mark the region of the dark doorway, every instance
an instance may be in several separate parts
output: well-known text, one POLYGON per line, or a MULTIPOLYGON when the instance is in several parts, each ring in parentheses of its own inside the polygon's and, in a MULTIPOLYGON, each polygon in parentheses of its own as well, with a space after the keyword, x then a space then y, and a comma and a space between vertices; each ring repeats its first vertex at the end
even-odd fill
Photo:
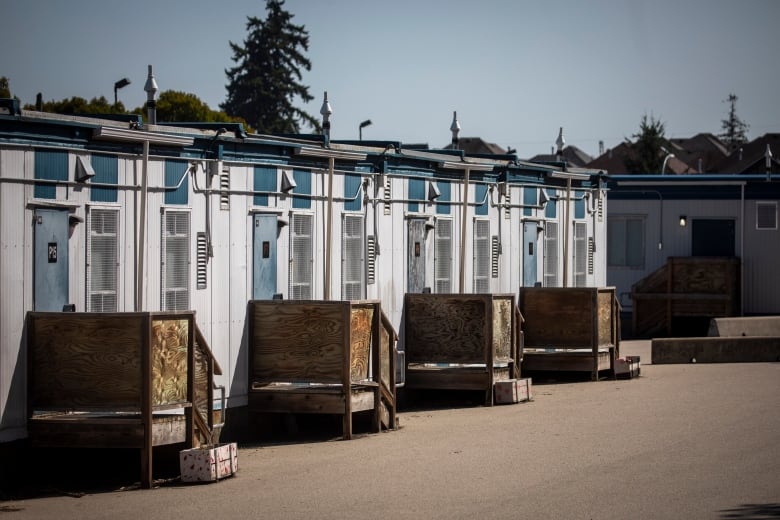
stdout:
POLYGON ((722 219, 694 219, 692 222, 692 256, 716 256, 735 257, 735 221, 722 219))

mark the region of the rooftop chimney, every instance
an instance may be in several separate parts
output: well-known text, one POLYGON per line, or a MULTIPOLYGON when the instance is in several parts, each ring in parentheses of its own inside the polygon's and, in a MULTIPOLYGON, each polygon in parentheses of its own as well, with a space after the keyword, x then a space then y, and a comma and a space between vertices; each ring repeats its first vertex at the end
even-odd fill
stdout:
POLYGON ((147 93, 147 114, 148 124, 156 124, 156 101, 155 99, 158 88, 152 70, 152 65, 148 65, 148 77, 144 89, 147 93))

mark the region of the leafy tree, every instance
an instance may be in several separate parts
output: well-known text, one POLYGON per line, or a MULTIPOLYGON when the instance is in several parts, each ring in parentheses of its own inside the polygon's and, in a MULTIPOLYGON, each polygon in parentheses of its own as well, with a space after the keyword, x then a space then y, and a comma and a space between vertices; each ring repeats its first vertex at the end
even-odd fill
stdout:
POLYGON ((220 107, 229 115, 241 117, 259 132, 268 133, 299 133, 303 123, 317 131, 321 129, 316 117, 292 105, 296 98, 305 103, 313 99, 307 86, 301 84, 302 70, 311 70, 311 64, 304 54, 308 50, 309 36, 303 25, 292 24, 293 15, 283 9, 284 0, 266 0, 267 16, 265 20, 255 17, 248 17, 247 28, 249 34, 243 46, 230 42, 236 66, 225 71, 229 79, 227 99, 220 107))
POLYGON ((730 151, 734 151, 741 145, 747 142, 747 132, 749 125, 740 119, 736 113, 736 104, 738 97, 732 93, 725 102, 729 102, 729 111, 727 119, 722 119, 722 125, 723 133, 719 135, 730 151))
POLYGON ((8 78, 3 75, 0 79, 0 98, 12 98, 11 94, 9 82, 8 78))
POLYGON ((666 142, 665 135, 665 127, 664 123, 652 117, 648 120, 646 113, 641 119, 639 133, 633 134, 634 142, 625 139, 630 152, 624 161, 629 173, 644 174, 660 173, 664 157, 663 147, 666 142))
MULTIPOLYGON (((97 98, 93 98, 89 101, 77 96, 60 101, 51 101, 42 103, 42 111, 55 113, 72 115, 83 114, 101 114, 124 113, 126 112, 124 105, 120 102, 115 105, 111 103, 103 96, 97 98)), ((23 108, 26 110, 36 110, 35 104, 26 104, 23 108)))
MULTIPOLYGON (((244 122, 242 119, 229 116, 224 112, 211 110, 209 106, 193 94, 178 91, 168 90, 161 93, 156 105, 158 122, 244 122)), ((145 114, 145 107, 139 108, 141 114, 145 114)))

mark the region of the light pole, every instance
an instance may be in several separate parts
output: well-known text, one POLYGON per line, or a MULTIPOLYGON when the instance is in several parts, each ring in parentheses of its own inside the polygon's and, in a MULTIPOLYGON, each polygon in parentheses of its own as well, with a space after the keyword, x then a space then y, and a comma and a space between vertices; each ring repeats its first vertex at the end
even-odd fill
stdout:
POLYGON ((666 154, 665 156, 662 164, 661 175, 664 175, 666 165, 669 159, 675 157, 675 155, 667 150, 666 148, 662 147, 661 146, 661 150, 666 154))
POLYGON ((372 124, 372 120, 368 119, 363 121, 359 124, 359 140, 362 141, 362 129, 372 124))
POLYGON ((115 102, 114 105, 118 105, 118 96, 117 91, 120 89, 125 87, 131 83, 130 79, 129 79, 125 77, 115 82, 114 85, 115 102))

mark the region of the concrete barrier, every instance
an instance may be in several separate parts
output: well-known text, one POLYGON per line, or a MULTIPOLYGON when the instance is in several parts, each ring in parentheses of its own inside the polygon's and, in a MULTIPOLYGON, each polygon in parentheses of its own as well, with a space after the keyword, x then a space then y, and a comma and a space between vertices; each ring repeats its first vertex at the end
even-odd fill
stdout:
POLYGON ((749 317, 729 317, 713 318, 710 322, 708 337, 732 337, 765 336, 780 337, 780 316, 754 316, 749 317))
POLYGON ((651 343, 651 356, 652 364, 714 363, 765 362, 780 362, 780 336, 776 337, 712 337, 690 338, 671 338, 653 339, 651 343))

